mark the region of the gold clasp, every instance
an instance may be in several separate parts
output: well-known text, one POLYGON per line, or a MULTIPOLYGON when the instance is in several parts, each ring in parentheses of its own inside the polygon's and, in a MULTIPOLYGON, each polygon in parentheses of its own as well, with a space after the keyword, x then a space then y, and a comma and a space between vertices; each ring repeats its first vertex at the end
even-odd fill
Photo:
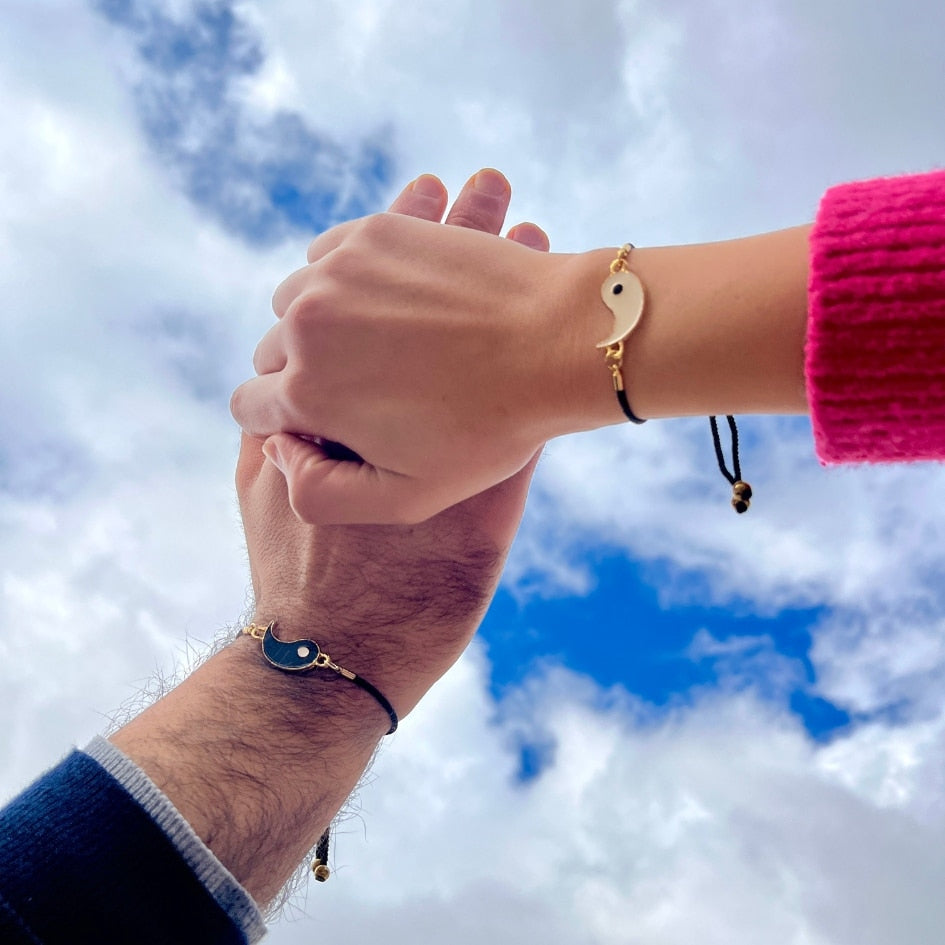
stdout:
POLYGON ((624 388, 622 372, 623 353, 624 345, 623 341, 620 341, 607 347, 604 352, 606 366, 611 371, 615 391, 622 391, 624 388))
POLYGON ((242 633, 251 636, 252 638, 260 641, 264 639, 267 628, 258 626, 254 622, 247 627, 243 628, 242 633))
POLYGON ((617 257, 610 263, 610 269, 611 275, 621 271, 629 271, 627 263, 630 253, 634 248, 633 243, 627 243, 622 246, 618 252, 617 257))
POLYGON ((320 650, 319 655, 317 656, 314 664, 315 668, 327 668, 349 679, 355 678, 355 674, 333 662, 328 654, 320 650))

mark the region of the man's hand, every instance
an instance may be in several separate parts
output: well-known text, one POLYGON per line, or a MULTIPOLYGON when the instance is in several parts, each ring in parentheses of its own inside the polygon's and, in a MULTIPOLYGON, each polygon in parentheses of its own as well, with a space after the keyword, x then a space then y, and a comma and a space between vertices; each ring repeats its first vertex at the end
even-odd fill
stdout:
MULTIPOLYGON (((303 520, 318 523, 406 523, 419 521, 520 471, 549 435, 565 431, 548 427, 548 415, 563 401, 570 405, 563 361, 575 347, 585 352, 609 404, 613 399, 593 349, 595 326, 570 316, 569 300, 556 290, 562 258, 533 252, 548 247, 542 233, 531 227, 517 228, 511 240, 498 240, 493 211, 508 204, 508 185, 496 171, 483 171, 470 181, 447 220, 463 225, 440 227, 437 213, 387 213, 337 227, 313 241, 308 264, 278 287, 272 304, 280 320, 260 342, 253 362, 259 376, 240 386, 232 397, 232 413, 247 433, 271 438, 272 457, 285 466, 294 509, 303 520), (320 446, 322 439, 342 443, 365 461, 343 460, 320 446), (309 435, 304 464, 285 454, 299 447, 278 433, 309 435)), ((398 199, 397 211, 417 196, 409 192, 398 199)))
MULTIPOLYGON (((305 487, 307 464, 320 462, 311 443, 291 436, 278 437, 281 470, 265 460, 260 441, 244 435, 237 472, 237 483, 253 575, 257 623, 277 619, 283 639, 312 636, 341 664, 364 676, 385 693, 402 717, 455 660, 475 631, 493 593, 522 512, 528 484, 537 455, 533 455, 524 470, 499 485, 416 526, 313 527, 299 521, 289 508, 290 494, 297 505, 297 489, 305 487)), ((448 214, 447 223, 499 232, 509 201, 508 185, 500 195, 484 193, 469 182, 448 214)), ((445 208, 446 192, 435 178, 425 176, 398 196, 391 211, 439 220, 445 208)), ((528 223, 511 230, 509 237, 535 249, 547 250, 547 238, 538 228, 528 223)), ((375 712, 383 725, 383 713, 353 687, 366 712, 375 712)))
MULTIPOLYGON (((333 818, 362 775, 390 721, 368 693, 332 673, 318 670, 298 676, 280 672, 264 663, 256 640, 246 636, 220 651, 168 695, 114 735, 111 740, 147 772, 222 861, 260 904, 271 900, 333 818)), ((262 453, 262 441, 244 437, 236 476, 256 596, 256 622, 276 620, 282 638, 313 637, 337 662, 378 686, 402 717, 461 653, 492 595, 521 514, 535 456, 519 476, 415 528, 314 527, 301 523, 290 510, 285 477, 262 453)), ((499 231, 509 196, 484 201, 467 187, 456 202, 447 221, 499 231)), ((421 185, 403 192, 392 209, 439 220, 446 205, 446 192, 435 178, 421 178, 421 185)), ((536 248, 548 248, 544 233, 528 224, 514 233, 536 248)), ((285 442, 290 463, 305 462, 306 443, 285 442)))

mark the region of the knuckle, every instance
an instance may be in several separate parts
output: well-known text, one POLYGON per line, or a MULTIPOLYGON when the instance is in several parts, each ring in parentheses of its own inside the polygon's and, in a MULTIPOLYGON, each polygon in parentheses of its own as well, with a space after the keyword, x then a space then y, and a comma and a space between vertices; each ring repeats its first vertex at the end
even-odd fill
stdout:
POLYGON ((340 224, 325 231, 316 236, 309 244, 306 254, 307 262, 312 263, 324 255, 340 242, 344 240, 355 221, 340 224))
POLYGON ((287 429, 291 414, 299 410, 303 410, 311 395, 308 372, 296 371, 284 371, 279 388, 280 418, 287 429))
POLYGON ((330 308, 325 286, 315 285, 306 289, 303 293, 296 297, 286 310, 282 320, 283 328, 291 337, 305 336, 330 308))
POLYGON ((264 362, 264 354, 262 348, 262 342, 256 346, 253 354, 252 363, 254 369, 257 375, 264 373, 262 369, 264 362))
POLYGON ((230 412, 235 421, 242 426, 244 417, 244 400, 245 394, 244 389, 244 385, 239 385, 230 396, 229 405, 230 412))
POLYGON ((287 481, 289 504, 291 509, 298 519, 307 524, 312 525, 321 524, 321 518, 318 504, 313 501, 309 493, 302 489, 294 476, 287 481))
POLYGON ((486 208, 476 207, 465 207, 454 211, 451 215, 450 224, 462 228, 491 232, 498 229, 496 215, 486 208))
POLYGON ((400 215, 387 212, 370 215, 361 220, 359 229, 364 238, 369 241, 384 239, 402 222, 400 215))
POLYGON ((352 241, 335 249, 317 263, 316 280, 316 285, 323 287, 330 285, 342 287, 358 276, 363 268, 364 253, 360 250, 356 242, 352 241))

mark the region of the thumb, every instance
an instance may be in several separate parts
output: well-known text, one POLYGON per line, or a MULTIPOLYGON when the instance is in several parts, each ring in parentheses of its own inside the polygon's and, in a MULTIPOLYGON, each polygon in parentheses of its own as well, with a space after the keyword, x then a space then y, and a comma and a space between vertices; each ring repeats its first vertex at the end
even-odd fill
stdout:
POLYGON ((322 525, 359 524, 406 524, 421 521, 438 510, 429 506, 415 480, 401 474, 381 469, 360 460, 346 448, 339 455, 338 444, 280 433, 268 438, 262 445, 262 452, 285 477, 290 505, 297 518, 306 523, 322 525))

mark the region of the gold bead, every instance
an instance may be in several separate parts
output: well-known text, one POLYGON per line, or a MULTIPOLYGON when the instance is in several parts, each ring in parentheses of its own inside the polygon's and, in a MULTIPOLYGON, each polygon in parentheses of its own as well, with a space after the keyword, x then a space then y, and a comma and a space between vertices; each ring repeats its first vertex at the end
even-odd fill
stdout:
POLYGON ((320 859, 316 858, 312 864, 312 871, 315 878, 318 882, 326 882, 330 875, 330 871, 327 865, 323 864, 320 859))
POLYGON ((738 514, 742 514, 748 510, 750 506, 750 501, 753 493, 750 485, 744 481, 738 480, 733 485, 733 495, 731 501, 732 506, 738 514))

